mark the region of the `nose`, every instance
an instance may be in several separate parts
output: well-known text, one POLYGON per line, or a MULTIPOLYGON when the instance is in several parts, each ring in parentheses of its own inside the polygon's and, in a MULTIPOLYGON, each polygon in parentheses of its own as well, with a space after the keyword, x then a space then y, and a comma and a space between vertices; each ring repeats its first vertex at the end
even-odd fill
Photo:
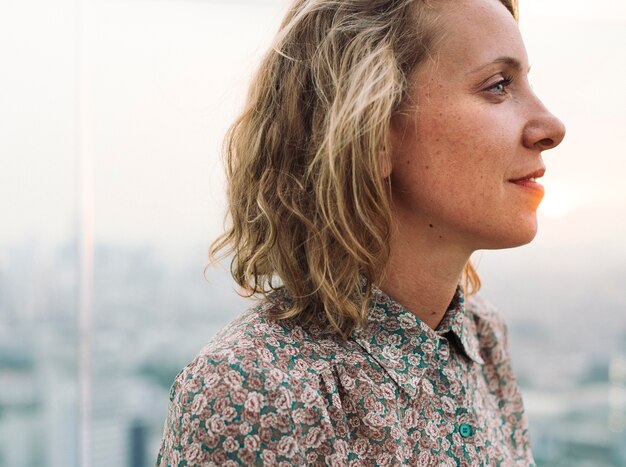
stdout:
POLYGON ((523 145, 530 149, 537 149, 541 151, 551 149, 559 145, 563 140, 566 132, 564 124, 556 117, 550 113, 541 101, 535 97, 537 105, 533 112, 532 117, 528 122, 524 130, 523 139, 523 145))

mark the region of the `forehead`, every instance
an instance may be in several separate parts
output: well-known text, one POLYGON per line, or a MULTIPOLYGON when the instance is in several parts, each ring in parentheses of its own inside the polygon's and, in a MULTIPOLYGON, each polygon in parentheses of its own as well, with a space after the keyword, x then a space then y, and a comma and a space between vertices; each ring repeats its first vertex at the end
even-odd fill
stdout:
POLYGON ((435 51, 435 55, 438 68, 474 69, 504 56, 513 57, 523 65, 527 65, 526 51, 516 22, 513 16, 505 6, 498 0, 457 0, 442 2, 438 12, 438 31, 440 35, 435 51))

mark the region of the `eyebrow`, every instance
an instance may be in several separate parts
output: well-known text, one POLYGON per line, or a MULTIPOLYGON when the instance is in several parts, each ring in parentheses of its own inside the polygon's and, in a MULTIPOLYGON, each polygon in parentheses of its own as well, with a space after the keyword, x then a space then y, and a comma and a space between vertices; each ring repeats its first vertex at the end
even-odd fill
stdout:
MULTIPOLYGON (((474 74, 486 68, 495 64, 503 64, 508 66, 514 69, 520 73, 523 69, 521 62, 517 59, 509 56, 503 56, 497 58, 491 62, 480 66, 469 73, 474 74)), ((531 67, 529 66, 526 72, 530 72, 531 67)))

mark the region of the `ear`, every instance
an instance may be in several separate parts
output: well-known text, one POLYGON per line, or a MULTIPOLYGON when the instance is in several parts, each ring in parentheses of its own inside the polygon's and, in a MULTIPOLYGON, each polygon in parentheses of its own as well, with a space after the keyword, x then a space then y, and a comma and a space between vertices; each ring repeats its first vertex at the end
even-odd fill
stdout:
POLYGON ((381 166, 380 166, 382 178, 384 179, 388 178, 391 174, 393 166, 391 158, 389 147, 387 150, 381 150, 379 154, 379 158, 381 166))
POLYGON ((388 126, 386 141, 383 148, 379 152, 380 167, 383 178, 388 178, 392 173, 394 165, 394 147, 397 142, 398 137, 404 133, 398 127, 403 124, 402 114, 394 114, 391 118, 388 126))

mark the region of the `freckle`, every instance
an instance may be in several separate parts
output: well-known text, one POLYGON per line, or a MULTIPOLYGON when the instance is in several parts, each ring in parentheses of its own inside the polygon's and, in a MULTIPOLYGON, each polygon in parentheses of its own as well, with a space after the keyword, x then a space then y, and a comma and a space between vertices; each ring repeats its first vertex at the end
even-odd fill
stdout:
POLYGON ((439 239, 442 239, 443 238, 442 235, 439 235, 439 239))
POLYGON ((429 169, 429 165, 426 165, 425 168, 427 171, 429 169))

